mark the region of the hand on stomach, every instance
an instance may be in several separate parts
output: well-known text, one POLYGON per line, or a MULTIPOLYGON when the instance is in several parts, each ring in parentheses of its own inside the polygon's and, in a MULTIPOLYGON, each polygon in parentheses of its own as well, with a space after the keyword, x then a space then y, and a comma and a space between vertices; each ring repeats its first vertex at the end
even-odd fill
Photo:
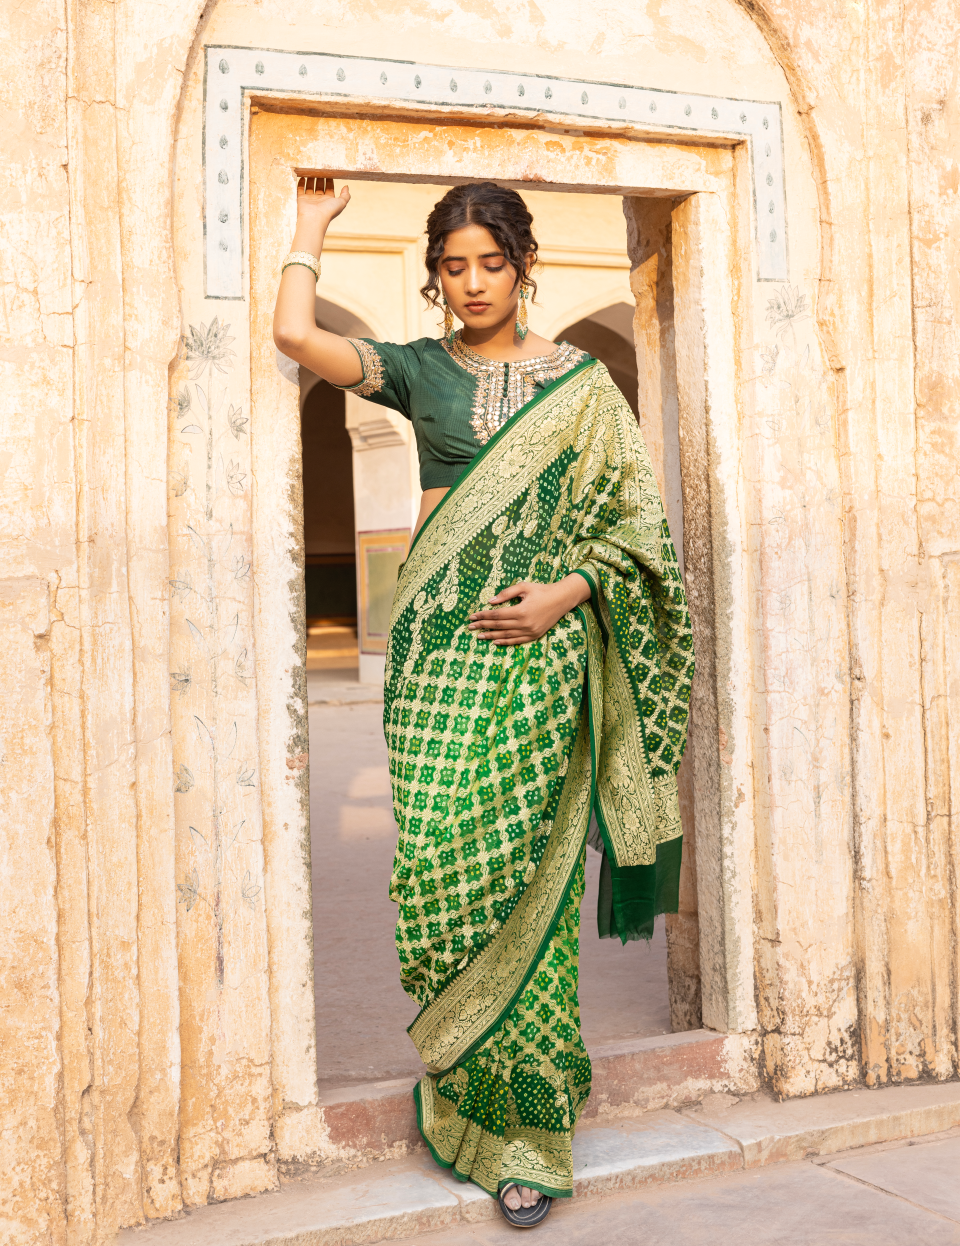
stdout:
POLYGON ((547 584, 523 581, 502 590, 489 601, 488 606, 470 615, 468 626, 480 640, 490 641, 499 646, 531 643, 544 635, 565 615, 590 597, 590 585, 581 575, 574 573, 555 583, 547 584), (517 600, 517 605, 505 604, 517 600))

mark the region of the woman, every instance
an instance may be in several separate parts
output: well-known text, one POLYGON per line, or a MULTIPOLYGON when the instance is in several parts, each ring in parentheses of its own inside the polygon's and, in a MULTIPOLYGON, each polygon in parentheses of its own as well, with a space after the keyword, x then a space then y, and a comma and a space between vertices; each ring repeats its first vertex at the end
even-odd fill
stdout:
POLYGON ((526 301, 537 289, 531 273, 538 254, 530 215, 518 193, 486 183, 453 188, 428 217, 425 298, 445 311, 444 337, 397 345, 341 338, 314 325, 315 290, 325 229, 351 198, 324 179, 300 179, 294 249, 284 262, 273 328, 279 349, 333 384, 400 412, 412 421, 419 452, 423 497, 411 550, 401 571, 393 605, 384 692, 384 719, 399 836, 389 893, 399 906, 397 944, 404 988, 422 1007, 409 1032, 429 1072, 415 1089, 419 1128, 436 1161, 492 1194, 511 1223, 528 1227, 544 1219, 552 1199, 573 1193, 571 1136, 590 1089, 591 1064, 580 1037, 577 992, 579 915, 588 827, 595 811, 603 853, 599 918, 601 934, 649 938, 656 913, 676 910, 681 841, 675 775, 683 752, 693 658, 685 596, 657 488, 633 414, 601 364, 570 345, 558 346, 526 330, 526 301))

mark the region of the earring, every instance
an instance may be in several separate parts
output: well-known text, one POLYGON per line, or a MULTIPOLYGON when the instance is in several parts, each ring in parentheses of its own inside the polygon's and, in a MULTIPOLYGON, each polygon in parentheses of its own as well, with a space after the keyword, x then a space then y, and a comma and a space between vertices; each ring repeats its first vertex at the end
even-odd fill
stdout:
POLYGON ((522 341, 527 336, 528 330, 526 300, 527 296, 526 289, 521 287, 515 331, 518 338, 522 341))
POLYGON ((454 316, 446 300, 445 295, 442 295, 442 302, 444 310, 444 336, 449 343, 453 342, 455 334, 454 321, 454 316))

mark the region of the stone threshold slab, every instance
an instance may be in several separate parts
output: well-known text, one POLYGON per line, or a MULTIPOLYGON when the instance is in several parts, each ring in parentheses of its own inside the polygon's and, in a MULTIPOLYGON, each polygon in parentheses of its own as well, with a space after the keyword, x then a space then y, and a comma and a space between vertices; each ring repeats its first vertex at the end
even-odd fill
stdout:
MULTIPOLYGON (((809 1099, 778 1102, 757 1095, 737 1102, 719 1094, 697 1111, 662 1110, 631 1116, 605 1116, 582 1123, 574 1140, 574 1191, 582 1199, 645 1186, 720 1175, 749 1168, 923 1135, 960 1126, 960 1082, 841 1092, 809 1099)), ((335 1177, 288 1182, 280 1191, 195 1209, 175 1219, 119 1233, 114 1246, 357 1246, 495 1218, 498 1214, 495 1202, 476 1187, 458 1182, 422 1152, 402 1160, 382 1162, 335 1177)))
MULTIPOLYGON (((698 1030, 622 1041, 591 1048, 592 1090, 584 1114, 584 1121, 611 1113, 648 1111, 697 1103, 706 1094, 744 1090, 737 1062, 730 1059, 730 1038, 711 1031, 698 1030)), ((331 1144, 360 1156, 372 1157, 385 1154, 400 1143, 411 1149, 421 1146, 412 1098, 416 1077, 321 1088, 319 1099, 331 1144)))
POLYGON ((823 1166, 921 1207, 953 1221, 960 1223, 960 1129, 950 1132, 893 1144, 887 1143, 819 1161, 823 1166))
MULTIPOLYGON (((499 1217, 497 1202, 474 1185, 460 1182, 424 1153, 403 1160, 382 1162, 333 1178, 315 1178, 285 1183, 282 1190, 191 1210, 174 1219, 120 1232, 112 1246, 349 1246, 390 1240, 499 1217)), ((739 1149, 715 1131, 670 1110, 581 1127, 574 1139, 574 1195, 582 1198, 656 1184, 735 1171, 743 1167, 739 1149)))
POLYGON ((759 1094, 737 1102, 727 1095, 714 1096, 684 1115, 720 1132, 741 1147, 745 1168, 835 1153, 887 1141, 903 1140, 948 1130, 960 1125, 960 1081, 867 1089, 855 1089, 778 1102, 759 1094))

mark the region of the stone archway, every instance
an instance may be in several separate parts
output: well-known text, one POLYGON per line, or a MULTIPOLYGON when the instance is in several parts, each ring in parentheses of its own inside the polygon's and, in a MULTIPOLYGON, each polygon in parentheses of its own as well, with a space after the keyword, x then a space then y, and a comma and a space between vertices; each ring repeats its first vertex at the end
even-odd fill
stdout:
POLYGON ((556 334, 556 340, 571 342, 603 362, 636 415, 638 414, 638 388, 636 343, 634 339, 633 325, 636 309, 632 303, 616 302, 579 318, 556 334))

